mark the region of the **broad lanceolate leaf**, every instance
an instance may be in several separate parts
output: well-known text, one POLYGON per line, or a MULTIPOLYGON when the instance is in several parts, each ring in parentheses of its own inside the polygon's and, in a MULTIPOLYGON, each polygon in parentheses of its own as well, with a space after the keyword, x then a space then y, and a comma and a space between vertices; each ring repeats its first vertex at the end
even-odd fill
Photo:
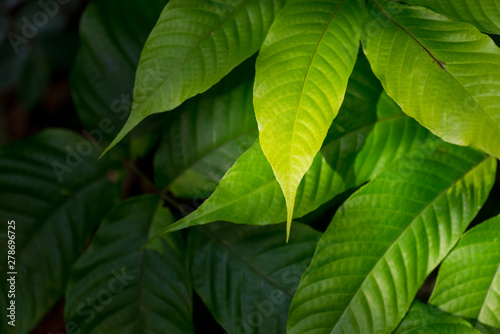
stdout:
POLYGON ((474 25, 479 29, 485 32, 495 34, 500 34, 500 3, 496 0, 413 0, 406 0, 403 2, 410 4, 424 6, 448 17, 456 20, 470 23, 474 25))
POLYGON ((257 137, 258 131, 253 109, 252 92, 253 88, 254 60, 250 60, 237 68, 214 87, 205 93, 187 101, 179 109, 168 114, 160 146, 155 154, 155 173, 156 183, 162 188, 168 188, 176 197, 193 198, 206 198, 211 194, 222 177, 234 163, 238 157, 246 151, 253 143, 257 137))
POLYGON ((429 302, 447 312, 478 321, 476 327, 485 333, 500 333, 500 215, 483 223, 466 233, 455 248, 445 260, 440 268, 435 289, 429 302), (497 328, 492 328, 488 330, 488 326, 497 328))
POLYGON ((135 71, 139 62, 140 53, 151 30, 168 0, 150 0, 146 4, 133 0, 108 0, 90 2, 83 15, 80 26, 81 44, 71 74, 71 84, 72 94, 80 120, 89 132, 99 141, 106 145, 110 143, 124 124, 131 110, 135 71))
POLYGON ((142 245, 159 229, 172 222, 173 217, 169 210, 162 207, 157 196, 144 196, 127 200, 114 208, 102 223, 89 248, 74 266, 68 288, 65 309, 65 316, 68 333, 122 333, 126 334, 155 333, 192 333, 192 294, 185 265, 185 249, 181 234, 171 234, 150 244, 144 251, 140 252, 142 245))
POLYGON ((337 212, 319 243, 311 265, 302 277, 300 284, 290 308, 288 323, 288 333, 389 333, 395 329, 409 308, 419 288, 427 276, 440 262, 452 248, 486 199, 494 181, 496 160, 473 149, 461 147, 439 141, 431 141, 399 160, 349 198, 337 212))
POLYGON ((255 112, 259 126, 261 148, 271 165, 284 195, 288 209, 287 224, 289 233, 294 208, 297 189, 304 175, 310 167, 325 138, 326 134, 342 103, 345 93, 348 79, 353 69, 359 48, 359 39, 366 6, 362 0, 323 0, 311 2, 310 0, 293 0, 288 2, 273 24, 259 54, 257 61, 254 95, 255 112))
POLYGON ((445 313, 434 307, 415 300, 415 301, 403 320, 393 334, 454 334, 461 333, 480 334, 480 332, 472 328, 472 325, 468 322, 460 318, 445 313))
POLYGON ((260 47, 272 22, 284 3, 284 0, 224 0, 215 2, 200 0, 173 0, 165 7, 142 52, 136 78, 132 111, 125 125, 108 149, 120 140, 146 116, 174 109, 185 100, 208 89, 226 75, 236 66, 256 52, 260 47))
POLYGON ((0 217, 3 231, 0 241, 1 249, 7 251, 7 225, 9 221, 15 221, 15 268, 8 267, 7 256, 0 258, 0 267, 3 273, 16 271, 16 327, 6 326, 7 317, 2 317, 2 332, 28 333, 64 294, 71 266, 80 254, 89 236, 98 223, 118 199, 118 187, 107 179, 108 168, 113 167, 113 163, 108 159, 97 160, 100 150, 84 138, 66 130, 50 129, 41 132, 31 137, 0 147, 0 217))
MULTIPOLYGON (((324 154, 318 153, 312 165, 299 186, 295 211, 295 217, 300 217, 314 210, 324 203, 343 192, 362 185, 399 158, 419 146, 428 139, 436 139, 429 132, 405 115, 390 98, 383 94, 377 107, 378 119, 372 121, 370 116, 363 126, 353 121, 352 117, 338 117, 346 127, 323 148, 324 154)), ((244 154, 243 154, 224 177, 213 195, 193 213, 167 228, 164 232, 221 220, 244 224, 263 225, 283 222, 286 218, 286 209, 284 197, 258 142, 244 154)))
POLYGON ((423 7, 413 7, 383 0, 369 0, 372 4, 364 35, 362 39, 364 50, 375 73, 382 82, 386 92, 402 107, 403 111, 446 141, 460 145, 472 145, 490 154, 500 157, 500 55, 500 50, 491 39, 469 24, 452 21, 423 7))
POLYGON ((246 226, 224 223, 215 223, 208 226, 190 230, 188 238, 189 266, 194 289, 200 296, 214 317, 228 333, 285 333, 288 308, 301 276, 311 261, 320 233, 305 225, 298 223, 294 226, 288 245, 283 242, 284 225, 260 226, 246 226))

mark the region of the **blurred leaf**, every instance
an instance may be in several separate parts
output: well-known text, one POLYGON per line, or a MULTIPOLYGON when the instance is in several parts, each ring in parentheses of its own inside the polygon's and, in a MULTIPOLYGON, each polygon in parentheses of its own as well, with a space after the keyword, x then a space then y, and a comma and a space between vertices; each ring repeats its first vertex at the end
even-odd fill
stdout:
POLYGON ((105 218, 89 248, 73 267, 67 293, 65 309, 66 325, 69 333, 120 333, 124 334, 155 333, 192 333, 192 294, 185 265, 185 249, 181 234, 172 234, 152 244, 140 253, 141 247, 155 231, 173 222, 173 217, 169 210, 162 207, 158 197, 150 195, 127 200, 114 208, 105 218))
POLYGON ((51 69, 48 61, 42 50, 35 45, 29 55, 27 60, 24 65, 20 78, 19 89, 19 98, 26 109, 30 110, 40 101, 50 81, 51 69))
POLYGON ((476 328, 485 333, 500 333, 500 215, 480 224, 465 234, 455 248, 447 257, 440 268, 435 289, 429 302, 447 312, 470 319, 477 320, 476 328))
POLYGON ((81 45, 71 75, 70 81, 72 93, 79 117, 84 126, 101 142, 105 145, 109 144, 126 121, 131 109, 135 74, 139 60, 140 54, 147 37, 154 26, 167 0, 151 0, 146 3, 130 0, 107 0, 91 2, 83 14, 80 25, 81 45))
POLYGON ((482 31, 495 34, 500 34, 500 7, 497 0, 476 0, 472 1, 466 0, 406 0, 403 2, 410 4, 424 6, 448 17, 456 20, 472 24, 482 31))
POLYGON ((290 309, 287 328, 290 334, 310 332, 321 333, 389 333, 395 329, 406 313, 423 281, 451 250, 487 198, 495 179, 496 160, 473 149, 461 147, 439 141, 430 141, 394 163, 354 194, 340 207, 319 243, 311 265, 303 275, 290 309))
POLYGON ((403 320, 393 334, 449 334, 464 333, 479 334, 480 332, 473 329, 471 324, 464 320, 445 313, 431 306, 415 300, 415 301, 403 320))
POLYGON ((387 93, 402 107, 403 111, 444 140, 459 145, 476 147, 490 154, 500 157, 500 111, 500 50, 487 35, 481 33, 470 24, 453 21, 422 7, 414 7, 384 0, 372 0, 371 17, 367 20, 365 33, 362 38, 363 49, 375 73, 382 83, 387 93))
POLYGON ((25 47, 20 47, 18 53, 15 52, 13 47, 11 43, 7 39, 4 43, 0 45, 0 73, 3 73, 0 77, 0 91, 4 91, 14 84, 17 83, 21 75, 23 67, 29 55, 29 48, 25 47))
MULTIPOLYGON (((383 94, 378 105, 377 118, 372 120, 373 116, 366 115, 366 122, 363 126, 351 120, 357 114, 341 117, 345 125, 344 131, 323 147, 324 153, 318 153, 310 169, 305 175, 298 189, 294 215, 296 219, 315 210, 322 204, 347 190, 358 187, 372 178, 410 151, 418 147, 427 140, 435 140, 429 132, 405 115, 390 98, 383 94), (354 129, 347 128, 347 124, 354 124, 354 129)), ((218 220, 229 221, 242 224, 263 225, 279 223, 286 220, 286 211, 285 200, 271 168, 264 155, 257 141, 246 153, 242 155, 224 177, 213 195, 199 207, 196 211, 167 228, 164 233, 192 226, 205 224, 218 220)))
POLYGON ((273 23, 257 58, 254 97, 255 112, 259 126, 259 135, 261 148, 270 163, 283 192, 287 207, 287 235, 289 234, 295 203, 297 189, 304 175, 309 169, 324 140, 331 123, 336 116, 343 101, 349 77, 355 64, 358 51, 365 6, 363 0, 323 0, 312 2, 308 0, 292 0, 287 2, 282 11, 273 23))
POLYGON ((224 0, 213 2, 198 0, 172 0, 164 9, 143 50, 137 74, 132 111, 125 125, 107 150, 117 143, 146 116, 174 109, 187 99, 207 90, 225 76, 236 66, 256 52, 260 47, 274 18, 284 3, 284 0, 224 0))
POLYGON ((169 188, 175 196, 187 198, 206 198, 211 194, 226 171, 233 165, 237 158, 251 146, 257 137, 258 131, 253 109, 252 97, 254 59, 236 68, 218 84, 205 93, 188 101, 178 109, 168 114, 160 146, 155 154, 155 173, 156 183, 162 188, 169 188))
MULTIPOLYGON (((0 147, 0 216, 3 231, 7 231, 7 221, 16 220, 16 263, 15 270, 18 274, 16 280, 16 327, 5 328, 7 317, 2 317, 3 330, 8 333, 15 328, 15 333, 26 333, 35 326, 59 299, 63 296, 71 266, 82 251, 87 239, 103 217, 118 199, 118 186, 107 180, 107 170, 115 165, 108 159, 96 160, 101 151, 88 141, 72 132, 58 129, 48 129, 28 138, 0 147)), ((0 267, 4 273, 11 270, 7 270, 7 256, 0 259, 0 267)), ((1 248, 6 250, 7 236, 2 233, 1 248)))
POLYGON ((301 276, 311 261, 320 233, 305 225, 299 223, 295 224, 288 245, 283 240, 284 225, 277 225, 261 227, 236 225, 228 223, 216 223, 209 226, 190 230, 188 239, 189 265, 194 289, 200 296, 215 318, 228 333, 285 333, 288 308, 301 276))

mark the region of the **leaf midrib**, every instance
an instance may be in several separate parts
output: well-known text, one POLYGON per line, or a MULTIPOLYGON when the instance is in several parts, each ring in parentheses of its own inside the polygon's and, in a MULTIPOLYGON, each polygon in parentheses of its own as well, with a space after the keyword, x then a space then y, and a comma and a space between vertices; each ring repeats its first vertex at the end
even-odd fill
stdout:
POLYGON ((414 40, 419 46, 423 48, 434 61, 437 62, 441 69, 452 78, 455 82, 467 95, 478 107, 490 121, 489 123, 493 123, 494 127, 500 132, 500 125, 495 122, 491 117, 484 109, 482 106, 456 78, 446 69, 445 64, 437 59, 437 57, 432 54, 429 49, 428 49, 412 34, 406 29, 397 22, 385 12, 375 0, 371 0, 372 2, 382 14, 390 20, 394 25, 400 29, 414 40))
MULTIPOLYGON (((346 315, 347 310, 354 299, 362 290, 368 279, 373 273, 377 268, 377 267, 386 256, 389 252, 396 245, 399 240, 413 224, 417 218, 444 194, 455 186, 458 182, 462 180, 468 175, 473 172, 479 167, 480 167, 486 162, 490 159, 494 158, 490 156, 487 156, 473 167, 465 172, 462 176, 458 178, 454 181, 448 186, 440 192, 428 203, 421 209, 394 240, 394 241, 381 256, 380 258, 373 266, 367 274, 365 278, 358 288, 353 294, 341 315, 338 319, 331 331, 332 334, 342 321, 342 320, 346 315)), ((459 241, 458 239, 456 243, 459 241)))

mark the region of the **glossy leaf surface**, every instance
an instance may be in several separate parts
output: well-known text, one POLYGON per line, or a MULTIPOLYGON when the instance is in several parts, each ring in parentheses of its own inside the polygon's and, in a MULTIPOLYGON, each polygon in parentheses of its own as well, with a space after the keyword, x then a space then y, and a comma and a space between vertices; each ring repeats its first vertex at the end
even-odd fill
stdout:
POLYGON ((262 150, 270 163, 283 192, 288 210, 287 221, 289 233, 297 189, 304 175, 310 167, 325 138, 327 132, 343 101, 348 80, 354 66, 359 47, 359 41, 364 14, 364 3, 360 0, 324 0, 312 2, 308 0, 287 1, 287 3, 274 22, 259 53, 257 61, 254 95, 255 112, 259 126, 259 133, 262 150))
POLYGON ((485 333, 500 333, 500 217, 497 216, 477 226, 465 234, 451 253, 445 260, 440 268, 435 289, 429 302, 447 312, 470 319, 478 321, 476 327, 485 333))
POLYGON ((395 329, 406 313, 423 281, 451 250, 486 199, 494 181, 496 160, 472 149, 457 146, 439 141, 431 141, 399 160, 350 197, 339 209, 319 243, 311 265, 302 277, 299 287, 290 308, 287 328, 289 333, 389 333, 395 329))
POLYGON ((364 50, 376 75, 381 81, 386 92, 402 107, 403 111, 444 140, 459 145, 471 145, 489 154, 500 157, 500 138, 498 134, 500 130, 500 50, 488 36, 481 33, 470 24, 453 21, 422 7, 414 7, 383 0, 379 1, 371 0, 371 9, 362 40, 364 50))
POLYGON ((108 149, 117 143, 135 126, 143 119, 149 115, 174 109, 187 99, 207 90, 230 72, 233 68, 252 55, 259 49, 273 20, 283 5, 285 0, 226 0, 214 2, 199 0, 173 0, 165 7, 142 52, 136 77, 132 110, 127 122, 108 149))

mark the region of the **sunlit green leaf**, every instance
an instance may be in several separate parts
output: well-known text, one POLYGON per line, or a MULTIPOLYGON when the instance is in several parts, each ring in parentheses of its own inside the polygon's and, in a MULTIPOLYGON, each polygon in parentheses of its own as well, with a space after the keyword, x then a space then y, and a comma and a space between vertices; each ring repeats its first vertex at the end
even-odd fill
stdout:
POLYGON ((456 20, 470 23, 474 25, 482 31, 495 34, 500 34, 500 6, 497 0, 406 0, 403 2, 410 4, 424 6, 448 17, 456 20))
POLYGON ((447 312, 478 321, 476 327, 485 333, 500 333, 500 215, 483 223, 466 233, 455 248, 443 263, 440 269, 435 289, 429 302, 447 312))
POLYGON ((226 75, 236 66, 256 52, 260 47, 272 22, 284 3, 284 0, 224 0, 215 2, 199 0, 173 0, 165 7, 142 52, 135 84, 132 110, 127 122, 108 149, 117 143, 135 126, 143 119, 149 115, 174 109, 185 100, 208 89, 226 75))
POLYGON ((288 333, 389 333, 396 328, 408 310, 418 290, 426 278, 453 247, 487 198, 495 178, 496 160, 473 149, 461 147, 439 141, 431 141, 394 163, 353 195, 340 207, 319 243, 311 265, 302 277, 300 284, 289 311, 288 333))
POLYGON ((414 7, 383 0, 370 0, 371 6, 369 18, 365 25, 365 30, 362 40, 364 50, 376 75, 381 81, 387 93, 402 107, 403 111, 446 141, 460 145, 472 145, 490 154, 500 157, 500 55, 500 50, 488 36, 481 33, 470 24, 453 21, 422 7, 414 7))
POLYGON ((348 79, 353 69, 358 51, 362 24, 364 17, 364 4, 362 0, 323 0, 311 2, 310 0, 293 0, 288 2, 273 24, 259 54, 257 61, 254 94, 255 113, 259 124, 260 142, 262 150, 270 163, 283 192, 288 210, 287 221, 287 235, 289 234, 297 189, 304 175, 311 166, 314 158, 321 147, 331 123, 337 114, 344 98, 348 79))

